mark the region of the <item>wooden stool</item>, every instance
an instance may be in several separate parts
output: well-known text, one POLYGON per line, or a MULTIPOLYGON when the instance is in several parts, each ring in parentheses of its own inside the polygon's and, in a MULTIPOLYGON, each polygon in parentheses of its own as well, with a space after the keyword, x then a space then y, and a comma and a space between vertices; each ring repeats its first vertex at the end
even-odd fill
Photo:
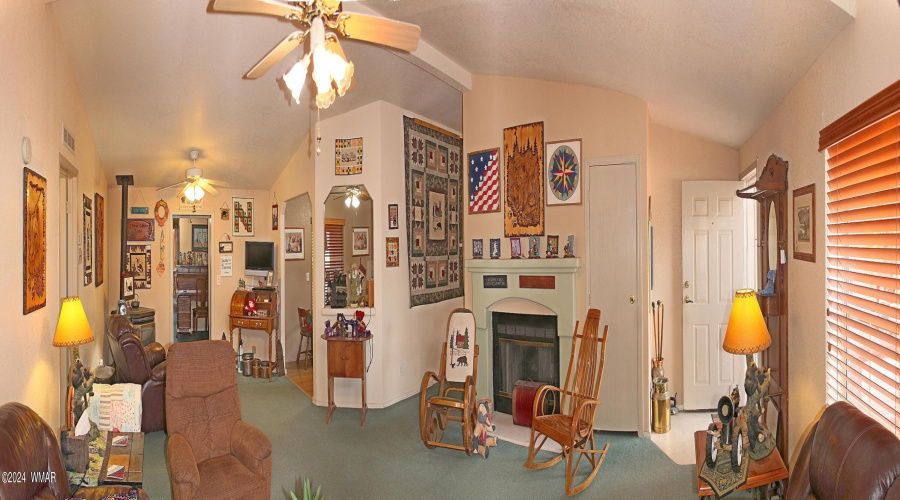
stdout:
POLYGON ((298 312, 300 325, 300 332, 301 336, 297 356, 297 363, 299 364, 301 354, 305 354, 304 365, 304 369, 308 368, 308 363, 313 353, 312 348, 312 329, 310 324, 308 311, 304 309, 298 308, 298 312), (304 350, 304 339, 306 342, 306 347, 304 350))

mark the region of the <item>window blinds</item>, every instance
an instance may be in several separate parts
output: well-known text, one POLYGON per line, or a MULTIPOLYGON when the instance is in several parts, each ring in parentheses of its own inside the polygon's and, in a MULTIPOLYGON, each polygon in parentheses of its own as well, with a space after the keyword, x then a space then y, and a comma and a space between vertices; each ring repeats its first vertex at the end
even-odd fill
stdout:
POLYGON ((847 400, 900 435, 900 294, 900 113, 895 113, 851 134, 827 148, 826 268, 827 272, 827 394, 829 402, 847 400))
POLYGON ((344 259, 344 226, 343 221, 333 220, 326 221, 325 228, 325 258, 324 262, 325 268, 326 290, 325 304, 330 304, 330 290, 327 284, 337 272, 343 272, 344 266, 343 257, 344 259))

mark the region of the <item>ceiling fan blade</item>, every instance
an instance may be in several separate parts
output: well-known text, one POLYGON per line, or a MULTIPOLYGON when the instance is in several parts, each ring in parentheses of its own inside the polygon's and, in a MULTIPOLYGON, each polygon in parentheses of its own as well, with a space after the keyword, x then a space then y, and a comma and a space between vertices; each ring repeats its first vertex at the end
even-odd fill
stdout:
POLYGON ((223 12, 247 13, 252 14, 260 14, 278 16, 288 16, 297 11, 302 10, 275 0, 215 0, 213 6, 213 10, 223 12))
POLYGON ((416 50, 422 28, 416 25, 383 18, 354 13, 345 12, 341 16, 342 33, 349 38, 371 42, 392 47, 409 52, 416 50))
POLYGON ((223 187, 227 188, 229 185, 227 182, 214 180, 210 179, 205 179, 206 182, 211 185, 223 187))
POLYGON ((169 186, 163 187, 157 189, 158 192, 180 186, 184 184, 187 184, 187 181, 183 181, 176 183, 169 186))
POLYGON ((273 66, 304 41, 304 33, 300 31, 296 31, 285 38, 274 48, 261 59, 244 77, 248 79, 256 79, 262 77, 273 66))
POLYGON ((211 185, 206 179, 200 179, 197 184, 205 191, 214 196, 218 196, 220 194, 218 190, 211 185))

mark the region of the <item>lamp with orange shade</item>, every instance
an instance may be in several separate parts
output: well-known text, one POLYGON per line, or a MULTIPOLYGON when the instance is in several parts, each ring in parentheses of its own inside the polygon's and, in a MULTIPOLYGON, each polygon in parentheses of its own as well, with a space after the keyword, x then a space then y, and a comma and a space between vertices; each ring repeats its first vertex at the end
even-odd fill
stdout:
POLYGON ((84 309, 79 297, 74 296, 63 299, 58 322, 53 342, 55 347, 72 347, 73 359, 69 373, 69 383, 71 387, 67 392, 67 419, 71 419, 66 423, 70 426, 77 422, 87 405, 87 395, 92 390, 93 376, 88 368, 83 367, 80 357, 79 345, 89 343, 94 340, 84 309))
POLYGON ((750 443, 750 459, 759 460, 769 455, 775 447, 774 436, 758 422, 767 398, 768 388, 771 380, 770 369, 764 371, 756 365, 752 355, 768 348, 772 342, 754 290, 750 289, 741 289, 736 292, 723 345, 724 351, 738 355, 742 354, 747 356, 747 369, 744 386, 747 399, 743 414, 747 427, 747 433, 750 443))

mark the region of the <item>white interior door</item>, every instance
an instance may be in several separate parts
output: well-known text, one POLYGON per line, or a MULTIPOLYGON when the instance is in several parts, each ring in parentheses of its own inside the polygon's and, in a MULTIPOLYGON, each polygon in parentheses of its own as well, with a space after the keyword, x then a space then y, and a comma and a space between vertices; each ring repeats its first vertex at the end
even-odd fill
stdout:
POLYGON ((734 193, 743 186, 740 181, 683 181, 682 186, 683 287, 682 292, 683 317, 684 409, 713 409, 721 396, 728 394, 735 385, 741 386, 746 368, 745 358, 725 352, 722 348, 735 291, 745 286, 744 259, 744 202, 734 193))
POLYGON ((640 289, 638 269, 640 252, 638 242, 637 164, 633 163, 590 166, 589 181, 588 245, 590 270, 588 307, 601 309, 600 326, 609 325, 608 341, 603 377, 598 398, 602 403, 597 410, 594 424, 597 429, 619 431, 640 431, 641 398, 646 397, 640 389, 640 347, 641 321, 637 297, 640 289))

